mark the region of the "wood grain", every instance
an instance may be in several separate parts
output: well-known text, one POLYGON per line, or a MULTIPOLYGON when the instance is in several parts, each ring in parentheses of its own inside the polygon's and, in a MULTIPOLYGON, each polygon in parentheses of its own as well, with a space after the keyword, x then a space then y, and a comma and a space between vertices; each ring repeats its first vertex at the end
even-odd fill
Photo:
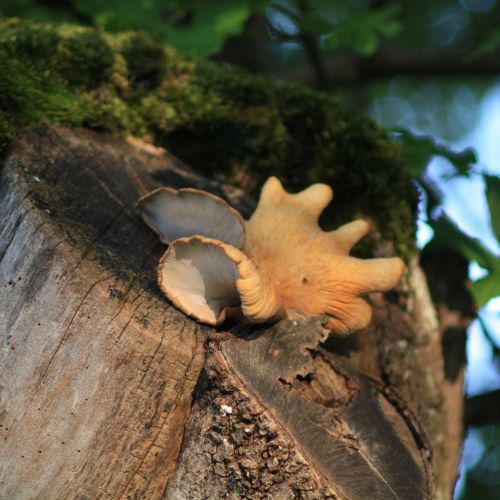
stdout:
POLYGON ((187 319, 164 299, 155 285, 154 268, 163 248, 134 212, 134 203, 141 193, 165 181, 174 186, 197 185, 206 189, 208 183, 180 167, 162 152, 149 152, 108 137, 81 131, 75 133, 52 127, 43 127, 25 132, 12 146, 2 173, 0 193, 0 332, 1 336, 0 409, 0 490, 2 498, 77 498, 160 497, 177 460, 193 392, 204 357, 203 345, 206 329, 187 319))

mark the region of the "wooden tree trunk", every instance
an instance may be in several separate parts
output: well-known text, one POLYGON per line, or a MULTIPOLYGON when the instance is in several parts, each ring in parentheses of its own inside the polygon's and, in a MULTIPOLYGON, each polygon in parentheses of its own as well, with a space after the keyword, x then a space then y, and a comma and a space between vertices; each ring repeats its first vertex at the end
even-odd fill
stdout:
POLYGON ((0 336, 2 342, 0 384, 0 497, 5 499, 120 498, 301 498, 396 499, 451 498, 461 439, 461 376, 449 382, 444 375, 439 329, 421 272, 414 265, 406 293, 370 297, 376 313, 372 326, 344 340, 328 338, 320 317, 303 322, 286 321, 271 327, 234 327, 229 331, 217 331, 188 319, 165 299, 156 285, 155 266, 165 248, 137 216, 133 206, 138 197, 159 185, 200 187, 225 197, 247 216, 253 205, 242 194, 199 177, 162 150, 89 132, 43 126, 24 132, 11 146, 3 168, 0 191, 0 336))

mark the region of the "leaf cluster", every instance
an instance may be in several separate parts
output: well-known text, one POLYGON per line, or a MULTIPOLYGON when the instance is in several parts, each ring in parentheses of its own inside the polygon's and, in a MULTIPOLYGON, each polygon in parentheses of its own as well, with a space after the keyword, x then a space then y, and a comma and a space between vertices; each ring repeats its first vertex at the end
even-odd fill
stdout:
POLYGON ((455 170, 443 177, 444 179, 454 176, 468 177, 474 175, 479 175, 484 179, 486 197, 489 210, 491 227, 500 247, 500 178, 486 174, 476 170, 477 158, 473 149, 467 148, 458 152, 453 150, 429 136, 417 136, 406 130, 400 129, 393 132, 395 139, 399 141, 412 166, 412 174, 426 194, 427 202, 426 208, 428 221, 434 232, 434 238, 428 243, 427 250, 453 250, 461 254, 470 262, 476 262, 489 273, 484 277, 472 283, 470 289, 478 307, 483 307, 490 299, 500 295, 500 259, 482 243, 478 240, 467 235, 441 210, 443 199, 442 193, 425 175, 426 168, 434 156, 446 158, 455 170))
POLYGON ((271 33, 276 42, 296 42, 303 46, 304 35, 312 35, 317 37, 321 51, 333 51, 341 49, 350 48, 365 56, 373 54, 377 49, 382 38, 395 36, 401 29, 401 24, 397 17, 400 10, 396 4, 390 4, 375 8, 371 8, 368 4, 363 7, 349 1, 341 1, 337 2, 325 1, 312 2, 312 1, 295 0, 286 2, 275 1, 271 3, 267 17, 271 33), (280 25, 279 19, 274 21, 273 11, 278 13, 285 17, 292 26, 284 27, 280 25))

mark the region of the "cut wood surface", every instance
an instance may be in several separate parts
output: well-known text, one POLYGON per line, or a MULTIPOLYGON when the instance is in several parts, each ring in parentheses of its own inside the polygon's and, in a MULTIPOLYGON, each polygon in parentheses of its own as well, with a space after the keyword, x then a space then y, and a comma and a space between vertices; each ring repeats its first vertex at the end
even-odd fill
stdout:
POLYGON ((151 498, 161 496, 178 453, 194 387, 203 363, 204 328, 190 321, 165 301, 155 285, 154 269, 163 247, 134 213, 134 203, 143 192, 159 183, 152 176, 159 170, 169 184, 180 186, 196 184, 197 178, 179 170, 171 160, 94 134, 70 133, 56 128, 43 127, 24 133, 15 144, 5 166, 1 188, 1 219, 0 248, 2 360, 1 365, 1 414, 2 435, 0 488, 3 498, 117 497, 140 493, 151 498))
POLYGON ((448 414, 443 399, 443 365, 437 321, 418 268, 413 269, 410 298, 372 296, 375 315, 372 326, 347 339, 328 339, 321 317, 304 322, 283 322, 275 326, 234 326, 226 332, 200 325, 182 314, 166 300, 156 284, 155 267, 165 247, 139 218, 134 206, 141 195, 161 185, 202 188, 224 197, 247 217, 254 205, 241 192, 200 177, 165 151, 131 139, 127 141, 87 131, 73 131, 45 125, 25 131, 12 145, 4 163, 0 188, 0 334, 2 344, 0 382, 0 499, 118 498, 303 498, 394 499, 449 498, 455 473, 440 443, 449 438, 447 428, 451 421, 455 437, 459 417, 448 414))

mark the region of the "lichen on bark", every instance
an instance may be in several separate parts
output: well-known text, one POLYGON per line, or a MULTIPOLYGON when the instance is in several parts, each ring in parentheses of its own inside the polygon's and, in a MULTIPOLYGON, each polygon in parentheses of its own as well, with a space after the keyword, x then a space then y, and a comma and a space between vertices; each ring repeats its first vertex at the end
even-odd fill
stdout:
MULTIPOLYGON (((123 135, 130 134, 150 140, 164 147, 199 171, 212 176, 223 175, 230 182, 249 182, 244 186, 254 194, 263 180, 271 174, 282 178, 286 187, 293 192, 316 181, 332 185, 336 199, 322 221, 327 229, 360 215, 375 220, 382 239, 393 241, 399 254, 407 258, 415 251, 414 233, 417 196, 411 181, 409 168, 400 151, 383 130, 366 117, 355 114, 330 95, 288 84, 250 75, 233 67, 206 61, 192 61, 146 33, 131 32, 112 34, 81 26, 44 24, 14 19, 0 20, 0 151, 5 150, 10 141, 23 127, 45 121, 72 127, 83 127, 123 135)), ((373 247, 365 244, 365 254, 373 247)))

